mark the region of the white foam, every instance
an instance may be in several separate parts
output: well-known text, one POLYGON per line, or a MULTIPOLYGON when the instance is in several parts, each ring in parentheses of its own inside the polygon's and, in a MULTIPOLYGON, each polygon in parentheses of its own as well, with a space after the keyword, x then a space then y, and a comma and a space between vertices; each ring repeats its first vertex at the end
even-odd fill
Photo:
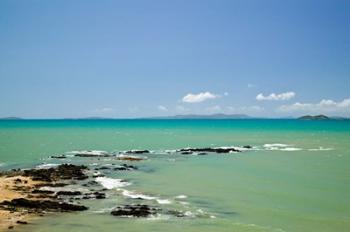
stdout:
POLYGON ((148 157, 146 156, 137 156, 133 155, 120 154, 116 156, 118 157, 116 158, 128 158, 143 159, 148 159, 148 157))
POLYGON ((160 204, 171 204, 172 202, 170 200, 166 199, 157 199, 156 201, 160 204))
POLYGON ((298 151, 303 150, 301 148, 290 147, 279 149, 282 151, 298 151))
POLYGON ((134 199, 138 199, 151 200, 156 200, 157 198, 155 197, 142 194, 131 192, 133 191, 126 190, 122 190, 122 194, 127 197, 134 199))
POLYGON ((264 144, 263 146, 266 148, 277 148, 275 147, 279 148, 288 147, 291 145, 284 144, 277 143, 273 144, 264 144))
POLYGON ((49 164, 43 164, 36 166, 36 169, 47 169, 59 166, 59 164, 47 163, 49 164))
POLYGON ((67 153, 76 154, 90 155, 93 156, 101 156, 108 155, 109 153, 105 151, 97 150, 84 150, 80 151, 72 151, 67 153))
POLYGON ((176 199, 184 199, 188 197, 185 195, 179 195, 174 198, 176 199))
POLYGON ((327 151, 334 150, 334 148, 330 148, 318 147, 320 148, 308 149, 308 151, 327 151))
POLYGON ((262 146, 266 149, 264 150, 279 151, 298 151, 302 150, 301 148, 293 147, 292 146, 292 145, 277 143, 273 144, 266 144, 262 146))
POLYGON ((131 183, 123 181, 122 179, 116 179, 104 177, 97 177, 95 180, 101 184, 104 187, 108 189, 112 189, 116 188, 116 189, 124 187, 131 185, 131 183))
POLYGON ((69 186, 60 187, 56 187, 44 186, 39 188, 40 190, 47 191, 59 192, 60 191, 76 191, 85 192, 89 192, 89 190, 88 189, 73 185, 67 185, 69 186))

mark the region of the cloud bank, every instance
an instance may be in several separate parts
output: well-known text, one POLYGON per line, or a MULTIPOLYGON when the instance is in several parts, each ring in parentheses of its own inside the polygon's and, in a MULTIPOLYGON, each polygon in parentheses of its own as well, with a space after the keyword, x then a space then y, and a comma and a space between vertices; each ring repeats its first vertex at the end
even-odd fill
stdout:
POLYGON ((339 113, 350 112, 350 97, 339 102, 335 102, 337 101, 323 99, 318 103, 301 103, 297 102, 293 104, 289 105, 283 105, 279 107, 279 111, 284 112, 299 112, 320 113, 339 113))
POLYGON ((209 92, 200 92, 202 93, 194 94, 190 93, 186 95, 182 98, 182 101, 186 103, 199 103, 207 100, 214 99, 218 98, 219 96, 220 95, 216 95, 209 92))
POLYGON ((286 93, 277 94, 273 93, 269 94, 271 95, 265 96, 261 93, 256 96, 256 100, 261 101, 267 100, 272 101, 278 101, 289 100, 295 97, 295 92, 284 92, 286 93))

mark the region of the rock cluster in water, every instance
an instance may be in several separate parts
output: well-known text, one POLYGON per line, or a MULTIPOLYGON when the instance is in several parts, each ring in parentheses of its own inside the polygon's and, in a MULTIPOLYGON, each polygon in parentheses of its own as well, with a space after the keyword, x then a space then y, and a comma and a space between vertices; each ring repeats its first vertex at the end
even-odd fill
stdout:
MULTIPOLYGON (((79 200, 88 199, 103 199, 107 197, 105 191, 108 189, 101 189, 101 185, 93 178, 102 177, 114 171, 131 171, 138 170, 138 167, 129 163, 128 162, 147 160, 147 157, 138 155, 153 153, 148 150, 131 150, 118 153, 109 153, 102 151, 78 151, 69 156, 65 154, 51 156, 50 159, 65 159, 69 157, 94 158, 99 159, 105 157, 121 162, 127 162, 122 164, 102 164, 92 169, 92 170, 83 165, 61 164, 54 167, 27 169, 24 170, 18 169, 0 173, 0 178, 4 181, 12 181, 10 185, 6 184, 0 186, 10 193, 10 196, 0 198, 0 211, 6 211, 10 213, 20 213, 20 215, 45 215, 46 213, 61 212, 83 211, 89 208, 78 203, 79 200), (80 187, 80 188, 69 188, 73 186, 80 187), (85 187, 82 191, 81 187, 85 187)), ((186 217, 186 213, 180 210, 166 210, 158 208, 145 204, 125 204, 117 207, 110 212, 111 215, 119 217, 148 217, 157 214, 161 212, 176 217, 186 217)), ((220 154, 241 152, 242 149, 234 147, 223 147, 213 148, 209 147, 207 148, 185 148, 177 150, 175 154, 190 155, 190 154, 203 155, 207 155, 213 153, 220 154)), ((146 196, 131 198, 138 201, 142 200, 153 199, 161 202, 159 198, 146 196)), ((20 217, 14 222, 17 224, 26 224, 27 221, 20 217)), ((245 146, 241 148, 248 149, 253 148, 250 146, 245 146)), ((10 224, 7 228, 12 229, 14 225, 10 224)), ((167 199, 162 202, 169 202, 167 199)), ((168 203, 159 203, 162 204, 170 204, 168 203)))

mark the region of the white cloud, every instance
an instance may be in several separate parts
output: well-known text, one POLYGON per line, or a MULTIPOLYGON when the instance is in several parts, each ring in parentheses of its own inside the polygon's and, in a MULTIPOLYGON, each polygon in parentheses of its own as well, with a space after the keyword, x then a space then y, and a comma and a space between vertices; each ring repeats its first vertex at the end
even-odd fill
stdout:
POLYGON ((288 100, 294 98, 296 94, 294 93, 296 92, 284 92, 286 93, 277 94, 273 93, 267 96, 265 96, 261 93, 256 96, 256 100, 260 101, 267 100, 272 100, 277 101, 288 100))
POLYGON ((209 92, 200 92, 202 93, 194 94, 190 93, 183 97, 182 100, 183 102, 188 103, 197 103, 205 101, 210 99, 214 99, 220 97, 219 95, 216 95, 209 92))
POLYGON ((156 108, 158 108, 158 110, 163 111, 168 111, 168 108, 164 106, 160 105, 156 108))
POLYGON ((230 94, 228 92, 223 92, 225 93, 222 95, 227 96, 230 94))
POLYGON ((289 105, 284 105, 280 106, 278 110, 284 112, 296 112, 323 113, 327 113, 331 112, 336 113, 350 112, 350 98, 346 99, 342 100, 344 101, 337 102, 330 100, 323 99, 318 103, 301 103, 297 102, 293 104, 289 105))

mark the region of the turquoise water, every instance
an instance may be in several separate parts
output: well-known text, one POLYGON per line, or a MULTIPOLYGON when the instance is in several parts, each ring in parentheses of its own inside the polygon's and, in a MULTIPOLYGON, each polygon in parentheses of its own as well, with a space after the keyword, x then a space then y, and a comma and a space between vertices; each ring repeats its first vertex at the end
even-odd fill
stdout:
MULTIPOLYGON (((41 218, 31 225, 20 227, 18 231, 190 231, 296 231, 350 231, 350 201, 348 197, 350 190, 350 121, 247 120, 27 120, 23 121, 0 121, 0 169, 19 167, 32 167, 39 164, 56 162, 46 157, 74 150, 104 150, 110 152, 137 149, 148 149, 154 151, 147 160, 140 163, 140 171, 111 174, 110 178, 124 178, 133 184, 126 189, 171 200, 172 204, 161 207, 184 207, 197 216, 188 218, 122 219, 110 216, 108 209, 119 205, 128 200, 116 191, 111 193, 110 199, 83 203, 90 206, 90 210, 82 213, 64 214, 41 218), (255 149, 237 154, 197 156, 193 155, 165 154, 166 150, 188 147, 242 146, 251 144, 255 149), (186 195, 185 206, 178 206, 179 201, 174 198, 179 195, 186 195), (267 144, 283 144, 289 147, 272 147, 267 144)), ((87 164, 97 162, 97 158, 78 160, 87 164)), ((106 159, 104 163, 115 162, 106 159)))

